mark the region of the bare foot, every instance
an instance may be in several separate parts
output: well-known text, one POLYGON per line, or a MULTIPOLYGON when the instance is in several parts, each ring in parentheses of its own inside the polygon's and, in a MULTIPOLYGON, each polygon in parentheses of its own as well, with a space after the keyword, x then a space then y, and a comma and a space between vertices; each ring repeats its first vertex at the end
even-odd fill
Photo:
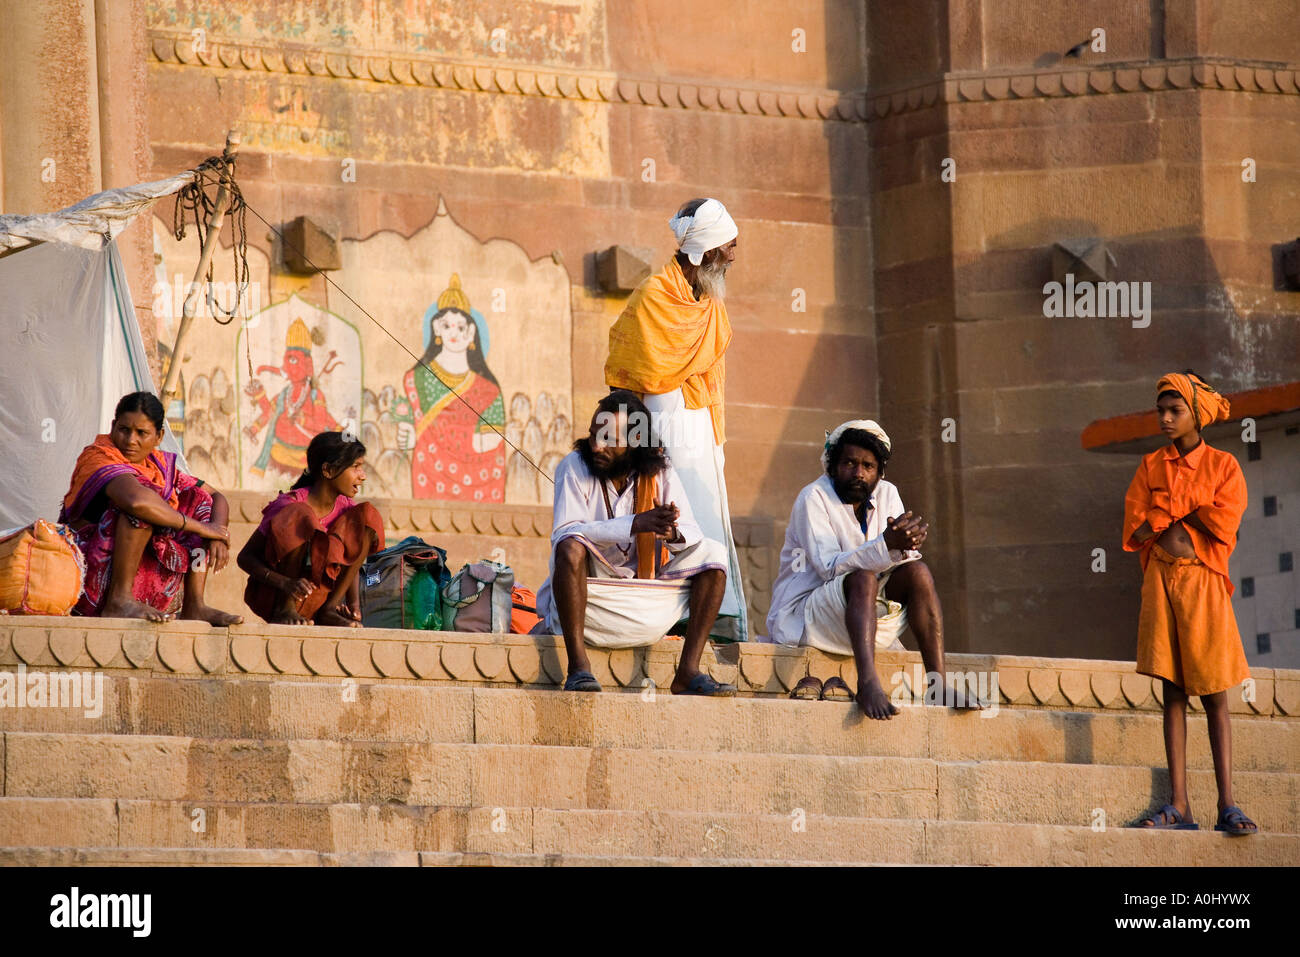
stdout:
POLYGON ((940 700, 933 701, 928 694, 923 698, 923 704, 960 710, 982 710, 988 707, 988 704, 980 699, 976 691, 971 688, 957 689, 949 684, 944 684, 940 700))
POLYGON ((183 620, 198 620, 205 621, 214 626, 225 626, 242 623, 242 616, 225 612, 204 604, 194 608, 183 607, 179 617, 183 620))
POLYGON ((898 710, 890 701, 878 680, 864 684, 860 684, 855 700, 865 715, 876 720, 889 719, 898 714, 898 710))
POLYGON ((323 607, 316 615, 315 623, 323 626, 361 628, 361 622, 340 608, 333 608, 323 607))
POLYGON ((298 625, 306 625, 311 623, 309 619, 299 613, 295 601, 282 602, 275 614, 269 619, 269 623, 275 624, 298 625))
POLYGON ((170 620, 170 616, 146 604, 132 599, 124 600, 107 599, 100 610, 100 617, 144 619, 155 622, 164 622, 170 620))
POLYGON ((969 692, 965 695, 964 700, 952 699, 954 702, 953 707, 959 710, 984 710, 990 707, 990 703, 980 698, 977 692, 969 692))

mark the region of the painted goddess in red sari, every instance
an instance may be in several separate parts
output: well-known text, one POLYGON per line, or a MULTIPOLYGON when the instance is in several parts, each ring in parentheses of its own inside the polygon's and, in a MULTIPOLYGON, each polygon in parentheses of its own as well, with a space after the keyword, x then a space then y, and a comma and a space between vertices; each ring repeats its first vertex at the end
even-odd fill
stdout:
POLYGON ((457 275, 452 275, 450 287, 441 294, 430 322, 430 341, 420 364, 405 373, 404 390, 411 406, 404 431, 415 438, 411 452, 413 497, 476 503, 503 503, 505 483, 504 406, 500 387, 484 359, 485 341, 457 275))

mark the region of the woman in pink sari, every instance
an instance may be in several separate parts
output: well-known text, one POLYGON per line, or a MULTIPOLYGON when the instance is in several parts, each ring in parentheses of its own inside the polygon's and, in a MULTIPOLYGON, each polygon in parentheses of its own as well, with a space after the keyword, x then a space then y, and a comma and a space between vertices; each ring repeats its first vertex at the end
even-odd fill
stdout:
POLYGON ((85 588, 73 613, 90 616, 140 618, 156 621, 168 620, 183 584, 180 617, 222 626, 241 622, 242 618, 205 605, 204 590, 208 568, 219 571, 228 561, 228 503, 218 491, 206 489, 202 481, 176 469, 176 455, 156 449, 163 435, 164 409, 156 395, 138 391, 120 399, 108 434, 100 435, 79 455, 59 519, 75 531, 86 562, 85 588))

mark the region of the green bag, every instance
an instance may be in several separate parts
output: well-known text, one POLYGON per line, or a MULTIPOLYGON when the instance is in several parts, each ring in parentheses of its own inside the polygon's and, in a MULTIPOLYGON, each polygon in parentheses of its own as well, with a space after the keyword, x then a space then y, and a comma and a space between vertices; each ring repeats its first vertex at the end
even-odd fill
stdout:
POLYGON ((442 588, 450 578, 446 565, 446 551, 411 535, 395 545, 374 554, 365 562, 361 570, 362 626, 377 628, 398 628, 439 631, 444 627, 440 595, 442 588))

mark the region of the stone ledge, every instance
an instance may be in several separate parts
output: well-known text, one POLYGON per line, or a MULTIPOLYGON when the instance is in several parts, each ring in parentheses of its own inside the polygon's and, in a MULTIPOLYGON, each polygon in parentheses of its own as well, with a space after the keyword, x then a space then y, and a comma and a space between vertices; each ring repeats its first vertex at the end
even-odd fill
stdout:
POLYGON ((657 107, 850 122, 867 119, 865 98, 861 93, 819 90, 759 90, 619 77, 611 72, 457 60, 377 51, 346 53, 290 44, 267 44, 211 37, 200 51, 189 33, 150 29, 148 37, 153 58, 161 63, 265 73, 326 77, 370 83, 592 102, 624 103, 657 107))
MULTIPOLYGON (((555 686, 564 679, 564 641, 555 635, 476 634, 403 630, 275 626, 256 623, 216 629, 199 622, 172 621, 163 625, 118 619, 7 617, 0 621, 0 671, 23 666, 32 670, 94 669, 114 673, 145 673, 194 677, 289 676, 311 680, 428 681, 452 685, 555 686)), ((946 659, 949 671, 997 673, 1001 705, 1070 710, 1159 711, 1162 682, 1136 673, 1132 662, 953 653, 946 659)), ((733 645, 710 645, 704 656, 705 670, 718 680, 736 683, 742 695, 784 696, 807 674, 824 679, 839 674, 852 686, 857 677, 852 659, 829 656, 812 649, 751 642, 733 645)), ((680 654, 681 640, 667 638, 648 648, 616 650, 588 649, 594 674, 607 688, 640 691, 669 686, 680 654)), ((1254 700, 1231 694, 1231 712, 1288 718, 1300 716, 1300 671, 1258 668, 1253 670, 1254 700)), ((887 692, 901 684, 910 692, 922 665, 917 652, 882 651, 877 654, 877 668, 887 692)), ((1201 708, 1199 699, 1191 699, 1194 711, 1201 708)))
MULTIPOLYGON (((387 529, 398 534, 434 533, 536 538, 549 538, 552 528, 551 507, 536 505, 475 505, 472 509, 455 503, 413 499, 367 498, 379 512, 387 529)), ((229 502, 231 523, 258 524, 269 498, 268 493, 243 490, 222 491, 229 502)))
POLYGON ((1044 69, 945 74, 939 79, 893 92, 805 90, 756 90, 620 77, 609 72, 523 67, 373 51, 346 53, 287 44, 269 45, 242 40, 210 39, 200 52, 189 34, 150 29, 148 36, 153 57, 161 63, 265 73, 319 76, 370 83, 649 106, 843 122, 869 122, 942 104, 1018 99, 1034 99, 1197 88, 1288 95, 1300 94, 1300 71, 1294 65, 1216 57, 1126 61, 1086 68, 1074 64, 1044 69))

